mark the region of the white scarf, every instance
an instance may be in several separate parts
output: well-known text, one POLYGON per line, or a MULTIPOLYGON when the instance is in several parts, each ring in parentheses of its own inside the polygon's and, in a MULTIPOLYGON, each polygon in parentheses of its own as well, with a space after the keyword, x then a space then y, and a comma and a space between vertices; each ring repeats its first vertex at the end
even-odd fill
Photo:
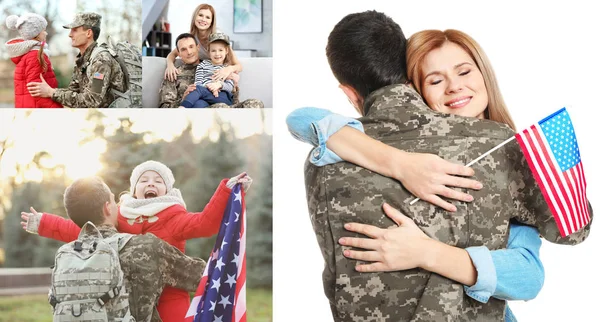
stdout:
POLYGON ((120 211, 121 215, 128 219, 128 223, 132 225, 136 222, 142 222, 146 219, 151 224, 159 219, 156 214, 174 205, 181 205, 185 208, 186 206, 179 189, 174 188, 166 194, 167 195, 146 199, 136 199, 130 194, 125 194, 121 196, 121 200, 120 211))
MULTIPOLYGON (((18 57, 23 55, 32 50, 39 50, 41 47, 41 42, 34 40, 24 40, 20 42, 10 44, 8 43, 17 39, 23 39, 21 38, 16 38, 8 41, 5 45, 9 54, 10 58, 18 57)), ((49 55, 48 43, 44 43, 44 54, 49 55)))

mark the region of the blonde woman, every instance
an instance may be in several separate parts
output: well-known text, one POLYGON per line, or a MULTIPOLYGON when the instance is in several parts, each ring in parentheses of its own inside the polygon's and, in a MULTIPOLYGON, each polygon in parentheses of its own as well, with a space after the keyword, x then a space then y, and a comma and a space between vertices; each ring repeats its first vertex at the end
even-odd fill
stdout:
MULTIPOLYGON (((209 59, 208 46, 209 44, 208 39, 211 34, 218 32, 216 25, 216 14, 214 8, 208 4, 200 4, 194 11, 190 26, 190 34, 194 35, 199 40, 199 54, 200 60, 205 60, 209 59)), ((230 62, 229 66, 214 72, 213 79, 217 81, 223 81, 227 79, 232 79, 236 84, 239 79, 238 73, 242 71, 242 67, 230 45, 229 47, 229 55, 230 62)), ((179 72, 175 67, 175 60, 178 55, 176 47, 167 57, 167 67, 165 71, 165 78, 171 81, 175 81, 179 72)))
MULTIPOLYGON (((512 222, 507 249, 489 251, 485 246, 462 249, 435 241, 437 247, 431 247, 432 240, 413 224, 403 225, 385 240, 374 237, 373 231, 380 231, 377 227, 352 223, 347 229, 375 238, 345 238, 339 241, 342 245, 363 248, 367 251, 345 251, 345 257, 370 262, 357 266, 357 270, 364 272, 401 270, 414 268, 414 263, 434 257, 442 258, 435 272, 465 285, 467 295, 481 302, 487 302, 490 296, 507 300, 526 300, 535 297, 543 285, 544 273, 539 254, 541 243, 537 229, 512 222)), ((457 207, 439 197, 442 196, 463 201, 472 201, 472 196, 446 187, 481 188, 479 182, 454 175, 469 176, 473 175, 472 169, 447 162, 434 155, 403 152, 373 139, 362 132, 362 125, 359 121, 334 114, 326 110, 306 107, 292 112, 286 120, 292 136, 317 146, 309 158, 314 165, 325 165, 345 160, 398 180, 414 195, 450 211, 455 211, 457 207)), ((425 30, 414 35, 408 40, 406 53, 408 78, 431 109, 444 113, 492 120, 506 124, 515 131, 515 126, 502 98, 492 67, 480 46, 469 36, 457 30, 425 30)), ((505 321, 516 321, 507 305, 505 321)), ((388 206, 386 212, 393 218, 398 216, 397 211, 388 206)))

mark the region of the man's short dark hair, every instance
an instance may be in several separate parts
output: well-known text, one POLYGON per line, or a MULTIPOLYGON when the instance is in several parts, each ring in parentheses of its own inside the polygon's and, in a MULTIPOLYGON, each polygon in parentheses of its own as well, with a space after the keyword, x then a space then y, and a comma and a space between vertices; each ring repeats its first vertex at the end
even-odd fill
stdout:
POLYGON ((195 43, 197 46, 199 42, 197 38, 193 35, 189 33, 182 33, 184 34, 180 34, 176 39, 176 41, 175 43, 177 51, 179 51, 178 44, 179 40, 187 38, 193 38, 195 42, 195 43))
POLYGON ((105 222, 103 211, 104 204, 111 201, 111 192, 100 177, 89 177, 75 180, 65 191, 64 196, 64 206, 69 217, 74 222, 81 228, 86 222, 90 221, 95 225, 99 225, 105 222))
POLYGON ((94 27, 86 25, 82 25, 82 26, 84 30, 88 30, 91 29, 93 34, 93 39, 95 42, 99 38, 100 32, 100 28, 98 27, 94 27))
POLYGON ((385 86, 407 82, 406 61, 406 39, 400 26, 389 17, 382 13, 374 11, 366 11, 366 12, 350 14, 337 23, 329 36, 326 51, 328 61, 334 75, 341 84, 351 86, 364 98, 374 91, 385 86))

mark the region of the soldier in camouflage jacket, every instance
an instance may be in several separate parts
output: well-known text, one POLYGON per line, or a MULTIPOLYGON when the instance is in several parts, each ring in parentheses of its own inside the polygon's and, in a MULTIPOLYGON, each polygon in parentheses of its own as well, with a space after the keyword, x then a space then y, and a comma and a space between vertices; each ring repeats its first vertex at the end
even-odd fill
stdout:
MULTIPOLYGON (((412 219, 429 237, 456 247, 485 246, 490 250, 506 248, 510 218, 535 227, 544 238, 552 242, 564 244, 576 244, 582 242, 589 234, 590 225, 565 238, 561 238, 557 225, 517 143, 513 141, 472 166, 475 171, 475 179, 483 184, 483 189, 470 192, 474 199, 471 203, 456 202, 457 212, 450 213, 422 201, 412 205, 408 204, 414 197, 399 182, 346 162, 317 167, 306 161, 305 180, 310 216, 325 262, 323 277, 324 286, 335 321, 504 321, 505 301, 492 298, 485 304, 476 301, 466 295, 462 284, 419 268, 393 272, 361 273, 355 270, 357 262, 344 257, 343 252, 347 248, 337 243, 341 237, 361 237, 343 228, 345 223, 355 222, 385 228, 395 224, 382 211, 382 203, 387 202, 412 219)), ((356 28, 368 29, 368 38, 350 39, 335 26, 328 43, 328 58, 334 74, 351 100, 365 116, 360 119, 367 135, 406 152, 432 153, 452 162, 465 164, 511 137, 514 133, 507 125, 487 120, 463 117, 431 111, 412 87, 405 85, 404 56, 396 54, 406 52, 401 44, 388 50, 392 55, 389 65, 384 64, 378 69, 361 62, 370 60, 373 55, 364 48, 380 48, 380 39, 370 40, 376 30, 363 26, 370 23, 379 24, 389 18, 374 11, 346 16, 339 24, 356 35, 356 28)), ((383 24, 382 33, 391 31, 400 33, 384 44, 399 44, 405 39, 399 26, 392 22, 393 26, 383 24)), ((386 57, 378 57, 380 61, 385 61, 386 57)))
MULTIPOLYGON (((126 288, 129 295, 130 314, 138 321, 155 322, 162 321, 157 310, 158 299, 166 285, 192 292, 196 290, 206 263, 201 259, 188 257, 179 250, 152 234, 132 236, 119 252, 119 259, 126 282, 126 288)), ((104 182, 97 177, 79 179, 66 189, 64 200, 65 207, 68 215, 80 228, 88 221, 94 222, 104 239, 117 233, 115 226, 118 220, 118 211, 114 196, 104 182)))
MULTIPOLYGON (((562 239, 555 222, 517 144, 513 141, 474 165, 475 179, 483 183, 484 189, 470 192, 475 199, 470 203, 457 203, 458 212, 450 213, 424 202, 408 205, 414 197, 396 181, 346 162, 320 167, 306 163, 305 176, 311 220, 325 260, 324 284, 336 321, 503 321, 505 302, 492 297, 486 305, 465 296, 462 284, 421 269, 382 273, 360 273, 355 270, 356 262, 345 258, 342 253, 345 248, 336 242, 342 237, 360 237, 345 230, 343 224, 357 222, 385 228, 394 224, 381 210, 382 203, 387 202, 411 218, 428 236, 456 247, 487 246, 490 250, 506 248, 509 222, 511 218, 538 228, 543 237, 552 242, 576 245, 589 235, 589 225, 582 230, 562 239)), ((360 119, 368 135, 397 148, 410 152, 433 153, 453 162, 465 164, 515 134, 508 126, 496 122, 437 113, 428 108, 416 91, 406 85, 392 85, 373 92, 365 101, 367 115, 360 119)))
MULTIPOLYGON (((199 63, 198 49, 195 38, 190 34, 183 34, 177 37, 176 43, 179 54, 183 63, 177 67, 178 72, 177 79, 173 82, 167 79, 163 80, 160 90, 160 99, 159 108, 177 108, 185 95, 189 85, 193 85, 194 81, 196 68, 199 63)), ((211 105, 210 108, 263 108, 264 104, 260 100, 254 99, 248 99, 239 103, 239 88, 236 86, 233 93, 233 105, 229 106, 225 104, 221 103, 211 105)))
POLYGON ((78 13, 73 22, 62 27, 72 30, 69 35, 72 40, 72 46, 78 48, 80 52, 77 57, 73 71, 72 80, 67 88, 52 89, 45 82, 28 84, 28 89, 33 96, 47 97, 68 107, 77 108, 107 108, 116 98, 111 89, 122 92, 126 91, 125 75, 117 60, 112 57, 109 52, 105 51, 98 52, 95 56, 91 54, 98 45, 96 41, 100 34, 101 16, 95 13, 78 13))

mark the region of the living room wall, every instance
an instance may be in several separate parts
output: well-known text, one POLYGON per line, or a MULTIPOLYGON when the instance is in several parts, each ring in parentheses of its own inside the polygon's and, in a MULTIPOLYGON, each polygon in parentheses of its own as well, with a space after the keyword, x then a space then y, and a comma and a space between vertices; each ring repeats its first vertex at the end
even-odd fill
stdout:
POLYGON ((191 17, 195 8, 201 3, 208 3, 214 7, 217 15, 217 26, 219 30, 226 33, 234 42, 234 49, 252 49, 257 50, 257 57, 272 57, 272 0, 262 0, 263 12, 263 29, 262 33, 233 33, 233 0, 210 0, 206 1, 172 0, 169 2, 168 19, 171 25, 172 40, 175 41, 177 35, 185 32, 189 32, 191 17))

